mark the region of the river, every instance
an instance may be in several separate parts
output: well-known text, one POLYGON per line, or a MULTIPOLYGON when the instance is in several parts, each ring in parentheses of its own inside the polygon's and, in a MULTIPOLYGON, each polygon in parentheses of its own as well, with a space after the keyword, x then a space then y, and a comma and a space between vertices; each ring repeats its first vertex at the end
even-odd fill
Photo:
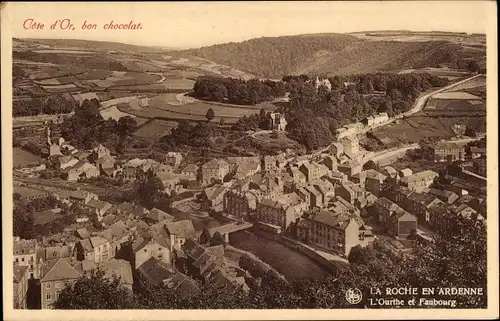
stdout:
POLYGON ((237 248, 253 253, 265 262, 269 264, 285 277, 288 281, 307 279, 322 278, 330 274, 328 271, 308 257, 277 242, 258 236, 247 231, 241 231, 230 234, 230 244, 237 248))

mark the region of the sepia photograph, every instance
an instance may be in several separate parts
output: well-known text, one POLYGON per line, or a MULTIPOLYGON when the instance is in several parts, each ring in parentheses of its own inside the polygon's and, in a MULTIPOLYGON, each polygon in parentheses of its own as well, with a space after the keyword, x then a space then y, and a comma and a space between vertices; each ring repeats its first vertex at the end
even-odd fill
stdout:
MULTIPOLYGON (((7 36, 9 47, 2 46, 2 87, 2 135, 4 280, 14 279, 3 292, 13 294, 4 305, 13 319, 30 311, 36 314, 51 310, 165 310, 206 312, 196 318, 206 318, 215 310, 229 310, 217 319, 244 319, 245 313, 230 314, 231 310, 294 310, 286 316, 311 318, 306 310, 325 311, 323 317, 334 318, 337 310, 377 313, 386 310, 388 318, 402 318, 405 309, 435 312, 468 309, 458 317, 473 317, 496 307, 498 317, 498 264, 498 219, 498 189, 496 29, 495 3, 483 1, 307 2, 272 2, 66 3, 9 3, 3 8, 2 37, 7 36)), ((161 311, 159 318, 174 318, 161 311)))

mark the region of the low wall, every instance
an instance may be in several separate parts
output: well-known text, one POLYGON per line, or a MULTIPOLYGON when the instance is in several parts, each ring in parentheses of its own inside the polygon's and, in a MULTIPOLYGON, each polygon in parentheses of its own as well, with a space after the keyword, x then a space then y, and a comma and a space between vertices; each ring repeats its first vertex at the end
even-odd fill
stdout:
POLYGON ((302 245, 296 241, 285 237, 282 237, 280 242, 285 245, 289 247, 293 248, 299 251, 303 254, 309 257, 327 269, 332 273, 336 273, 338 270, 338 266, 322 256, 312 249, 309 248, 302 245))

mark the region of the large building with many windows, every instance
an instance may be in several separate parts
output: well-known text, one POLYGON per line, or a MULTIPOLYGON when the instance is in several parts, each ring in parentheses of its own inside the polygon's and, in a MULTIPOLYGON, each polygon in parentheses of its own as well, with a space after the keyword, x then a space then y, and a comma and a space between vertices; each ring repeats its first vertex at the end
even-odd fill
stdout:
POLYGON ((351 248, 359 244, 360 226, 354 218, 346 213, 336 213, 332 211, 323 210, 315 212, 312 212, 305 218, 300 221, 297 226, 297 236, 299 241, 319 247, 329 252, 345 256, 349 254, 351 248))

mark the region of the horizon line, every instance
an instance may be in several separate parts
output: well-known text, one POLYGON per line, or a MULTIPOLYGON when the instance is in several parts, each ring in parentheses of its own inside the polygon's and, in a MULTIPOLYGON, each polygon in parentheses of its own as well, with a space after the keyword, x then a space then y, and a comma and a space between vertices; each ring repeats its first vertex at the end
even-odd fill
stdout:
POLYGON ((486 36, 486 33, 462 31, 440 30, 421 30, 399 29, 381 29, 377 30, 368 30, 344 32, 324 32, 308 33, 286 34, 275 36, 266 36, 254 37, 243 40, 235 41, 228 40, 228 41, 202 45, 198 46, 180 47, 171 47, 167 45, 153 44, 141 44, 111 40, 95 39, 69 38, 71 37, 64 38, 58 37, 57 38, 51 37, 17 37, 13 36, 12 39, 29 40, 36 40, 40 39, 49 40, 70 40, 87 41, 104 42, 117 43, 140 47, 145 47, 163 49, 178 51, 183 50, 197 49, 207 47, 232 43, 240 43, 254 39, 299 36, 313 35, 330 34, 337 34, 348 35, 378 32, 399 32, 422 33, 447 33, 454 34, 479 35, 486 36))

